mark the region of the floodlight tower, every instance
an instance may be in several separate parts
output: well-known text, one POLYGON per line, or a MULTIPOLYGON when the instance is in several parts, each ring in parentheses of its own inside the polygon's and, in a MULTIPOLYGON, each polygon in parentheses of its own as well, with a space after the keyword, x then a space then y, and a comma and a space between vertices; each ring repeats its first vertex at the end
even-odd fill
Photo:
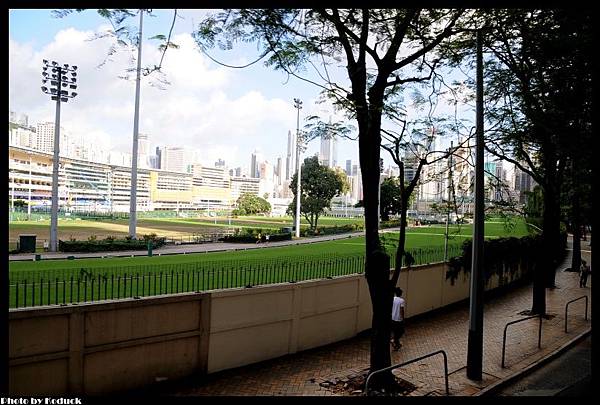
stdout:
POLYGON ((54 136, 54 145, 51 204, 50 240, 50 244, 49 248, 51 252, 56 252, 58 248, 57 221, 58 213, 58 180, 59 158, 60 120, 60 112, 61 102, 67 102, 69 98, 73 98, 78 95, 76 92, 67 90, 67 88, 73 90, 77 89, 77 66, 61 65, 55 61, 50 61, 43 59, 42 82, 45 85, 40 88, 44 93, 50 95, 52 100, 56 101, 55 125, 54 136), (49 83, 49 87, 44 86, 49 83))
POLYGON ((297 182, 296 203, 295 226, 295 234, 298 239, 300 236, 300 219, 301 189, 301 168, 300 157, 302 140, 300 135, 299 126, 299 119, 300 109, 302 109, 302 101, 297 98, 293 98, 294 106, 297 110, 297 125, 296 148, 296 164, 297 182))

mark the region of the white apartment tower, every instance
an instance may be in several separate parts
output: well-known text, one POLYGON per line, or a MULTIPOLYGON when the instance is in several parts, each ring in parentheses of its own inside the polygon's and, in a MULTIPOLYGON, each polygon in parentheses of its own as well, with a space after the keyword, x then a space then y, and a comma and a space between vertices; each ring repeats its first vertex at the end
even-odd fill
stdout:
POLYGON ((337 166, 337 138, 333 136, 328 137, 322 137, 321 139, 319 159, 320 164, 332 168, 337 166))
POLYGON ((295 172, 295 166, 296 138, 292 131, 288 131, 287 149, 286 162, 286 167, 285 180, 290 180, 295 172))

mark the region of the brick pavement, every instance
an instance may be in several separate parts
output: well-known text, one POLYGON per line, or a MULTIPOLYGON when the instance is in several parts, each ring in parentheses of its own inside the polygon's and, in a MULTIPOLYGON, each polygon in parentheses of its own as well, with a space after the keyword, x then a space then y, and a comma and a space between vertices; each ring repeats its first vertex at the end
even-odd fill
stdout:
MULTIPOLYGON (((542 348, 537 347, 538 320, 534 319, 510 326, 507 335, 505 369, 501 367, 502 340, 505 323, 524 317, 518 313, 531 308, 531 285, 517 287, 502 295, 486 300, 484 311, 484 347, 483 380, 479 382, 469 380, 466 375, 467 340, 468 332, 468 306, 464 305, 414 320, 408 320, 406 333, 402 340, 403 346, 399 352, 392 352, 392 363, 397 364, 440 349, 445 350, 448 356, 450 395, 472 396, 482 389, 527 367, 591 328, 591 309, 588 313, 588 321, 583 320, 584 299, 569 305, 569 333, 564 332, 564 308, 567 301, 586 294, 591 301, 590 278, 586 289, 579 288, 577 273, 561 271, 570 265, 570 252, 557 272, 556 279, 557 289, 547 290, 547 312, 551 318, 543 321, 542 348)), ((369 368, 369 338, 367 333, 348 340, 295 354, 201 377, 192 377, 160 390, 160 395, 188 396, 212 395, 251 396, 313 396, 351 395, 334 391, 329 387, 322 387, 321 383, 350 377, 369 368)), ((435 356, 393 371, 400 377, 418 387, 410 396, 433 395, 445 395, 442 356, 435 356)), ((591 263, 590 253, 582 252, 583 258, 591 263)))

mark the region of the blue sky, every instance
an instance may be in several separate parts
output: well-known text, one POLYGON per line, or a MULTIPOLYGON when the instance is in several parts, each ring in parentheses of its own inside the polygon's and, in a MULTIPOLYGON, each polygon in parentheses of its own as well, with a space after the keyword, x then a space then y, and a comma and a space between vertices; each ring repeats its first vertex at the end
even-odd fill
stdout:
MULTIPOLYGON (((142 81, 140 111, 140 132, 148 134, 151 145, 183 146, 197 151, 204 164, 210 164, 222 157, 230 167, 249 166, 251 152, 257 147, 272 164, 279 157, 285 158, 287 133, 296 127, 296 111, 293 107, 293 98, 301 98, 305 104, 300 117, 315 114, 327 119, 331 115, 342 120, 342 114, 335 115, 330 107, 314 104, 319 94, 318 88, 294 78, 286 82, 286 75, 264 66, 261 62, 244 69, 233 69, 220 66, 211 61, 197 49, 190 35, 194 26, 208 10, 179 10, 172 40, 182 47, 167 51, 164 66, 165 78, 171 82, 163 91, 153 87, 148 79, 142 81)), ((9 10, 9 106, 11 110, 28 114, 32 123, 54 119, 54 105, 40 89, 42 59, 55 59, 59 62, 79 65, 79 95, 63 108, 61 122, 65 130, 84 137, 88 141, 110 149, 130 152, 133 126, 134 82, 118 78, 130 64, 131 52, 120 52, 101 68, 96 68, 106 57, 111 42, 107 39, 89 41, 91 36, 108 28, 108 22, 99 16, 94 9, 54 19, 50 10, 9 10)), ((158 64, 160 57, 156 43, 147 39, 157 34, 167 34, 173 18, 173 10, 154 10, 155 17, 144 16, 144 43, 142 59, 144 65, 158 64)), ((211 50, 211 56, 226 63, 236 65, 247 63, 255 59, 258 53, 254 44, 237 44, 232 51, 211 50)), ((338 147, 338 160, 342 167, 348 158, 357 164, 358 150, 356 141, 340 140, 338 147)), ((311 155, 318 151, 320 143, 316 140, 309 145, 306 155, 311 155)), ((137 28, 139 17, 131 17, 128 24, 137 28)), ((342 67, 337 73, 341 79, 344 75, 342 67)))

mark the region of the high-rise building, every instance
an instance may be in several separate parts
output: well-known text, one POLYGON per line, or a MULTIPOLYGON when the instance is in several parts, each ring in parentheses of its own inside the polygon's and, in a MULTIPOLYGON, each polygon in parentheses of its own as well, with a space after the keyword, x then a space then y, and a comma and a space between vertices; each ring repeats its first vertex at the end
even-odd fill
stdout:
POLYGON ((320 164, 332 168, 337 166, 337 138, 334 136, 329 136, 327 137, 322 137, 320 147, 319 160, 320 164))
POLYGON ((352 160, 348 159, 347 161, 346 159, 346 166, 345 171, 348 176, 352 175, 352 160))
POLYGON ((162 160, 163 148, 157 146, 155 151, 156 157, 156 161, 157 169, 161 169, 162 167, 162 160))
POLYGON ((224 160, 219 158, 215 163, 215 168, 224 168, 226 165, 224 160))
POLYGON ((47 122, 43 123, 38 123, 36 131, 36 144, 35 149, 40 151, 49 153, 53 153, 54 149, 54 122, 47 122))
POLYGON ((263 155, 257 150, 255 150, 251 155, 250 173, 250 177, 253 178, 260 178, 260 165, 263 161, 263 155))
POLYGON ((290 180, 295 172, 295 165, 296 143, 296 138, 292 131, 288 131, 287 149, 286 160, 286 167, 285 180, 290 180))
POLYGON ((149 144, 148 135, 143 133, 138 133, 138 168, 149 168, 149 162, 150 148, 149 144))
POLYGON ((189 172, 191 161, 189 152, 183 147, 166 147, 163 151, 164 155, 161 164, 161 169, 169 171, 178 172, 182 172, 184 173, 189 172))
POLYGON ((282 158, 278 156, 277 161, 275 168, 275 177, 276 175, 275 184, 277 185, 281 185, 282 183, 282 158))
POLYGON ((13 111, 9 111, 9 122, 17 124, 24 127, 28 127, 29 125, 28 117, 26 114, 22 113, 17 113, 13 111))

